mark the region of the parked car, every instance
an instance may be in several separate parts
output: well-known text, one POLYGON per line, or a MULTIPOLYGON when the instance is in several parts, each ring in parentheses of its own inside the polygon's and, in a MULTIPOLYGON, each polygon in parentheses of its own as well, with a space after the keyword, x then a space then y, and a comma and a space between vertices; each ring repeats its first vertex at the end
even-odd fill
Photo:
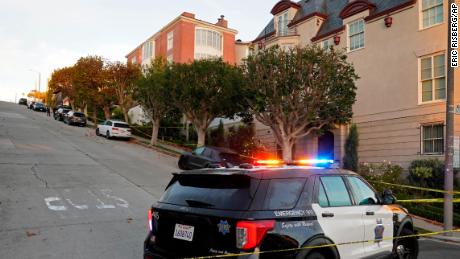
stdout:
POLYGON ((253 159, 238 154, 237 152, 227 148, 219 147, 199 147, 191 152, 187 152, 181 155, 178 162, 179 169, 185 170, 205 168, 214 166, 219 165, 230 167, 239 165, 245 163, 252 163, 253 159))
POLYGON ((55 112, 54 116, 55 120, 63 121, 64 119, 65 114, 67 114, 70 110, 71 109, 63 108, 62 107, 60 108, 55 112))
POLYGON ((28 109, 31 109, 32 110, 34 106, 35 102, 36 101, 30 101, 30 103, 28 105, 28 109))
POLYGON ((36 111, 46 112, 46 108, 44 104, 39 102, 35 102, 32 107, 33 110, 36 111))
POLYGON ((204 169, 175 173, 161 198, 148 211, 148 234, 144 242, 144 258, 199 258, 203 257, 258 258, 345 259, 364 258, 418 258, 418 242, 412 219, 407 209, 395 204, 396 200, 389 189, 379 194, 359 175, 348 170, 323 168, 319 166, 289 165, 281 163, 277 166, 251 166, 247 164, 232 168, 204 169), (306 248, 320 246, 321 248, 306 248))
POLYGON ((64 115, 64 122, 68 124, 69 125, 73 125, 86 126, 87 122, 87 121, 86 117, 84 113, 81 112, 71 111, 64 115))
POLYGON ((129 139, 131 136, 131 130, 128 123, 122 121, 112 120, 108 120, 103 123, 98 125, 97 126, 96 131, 96 135, 102 135, 106 137, 107 139, 114 138, 124 138, 129 139))
POLYGON ((27 107, 27 99, 25 98, 20 98, 18 104, 21 105, 26 105, 27 107))

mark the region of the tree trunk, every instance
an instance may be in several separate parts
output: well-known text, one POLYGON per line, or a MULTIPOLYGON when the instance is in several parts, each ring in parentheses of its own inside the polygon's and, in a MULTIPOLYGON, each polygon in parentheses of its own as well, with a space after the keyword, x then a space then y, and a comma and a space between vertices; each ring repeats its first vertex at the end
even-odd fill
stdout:
POLYGON ((206 145, 205 144, 206 132, 206 128, 204 127, 196 127, 197 131, 198 139, 197 145, 198 147, 206 145))
POLYGON ((294 143, 295 142, 291 139, 287 138, 283 138, 282 141, 283 142, 282 149, 283 161, 288 163, 293 161, 292 155, 292 151, 294 143))
POLYGON ((152 119, 152 134, 151 138, 150 145, 156 145, 158 141, 158 134, 160 126, 160 119, 152 119))
POLYGON ((103 106, 104 116, 106 120, 110 119, 111 115, 110 111, 110 107, 106 105, 104 107, 103 106))
POLYGON ((93 116, 93 128, 97 128, 98 121, 97 120, 97 111, 96 107, 93 107, 93 111, 92 116, 93 114, 92 118, 93 116))
POLYGON ((120 107, 122 111, 124 116, 125 122, 130 123, 128 113, 126 108, 122 105, 120 105, 120 107))

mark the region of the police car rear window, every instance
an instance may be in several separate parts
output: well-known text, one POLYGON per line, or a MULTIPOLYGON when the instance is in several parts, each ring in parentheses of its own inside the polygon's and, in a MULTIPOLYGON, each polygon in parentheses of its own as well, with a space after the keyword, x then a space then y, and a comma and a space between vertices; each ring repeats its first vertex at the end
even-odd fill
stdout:
POLYGON ((268 186, 263 208, 265 210, 292 209, 296 204, 303 189, 305 182, 305 178, 291 178, 287 179, 271 179, 268 186))
POLYGON ((196 207, 212 209, 237 210, 248 210, 254 197, 256 191, 259 184, 260 180, 244 175, 219 175, 221 174, 211 175, 207 174, 205 175, 176 175, 171 182, 159 202, 190 207, 196 207))

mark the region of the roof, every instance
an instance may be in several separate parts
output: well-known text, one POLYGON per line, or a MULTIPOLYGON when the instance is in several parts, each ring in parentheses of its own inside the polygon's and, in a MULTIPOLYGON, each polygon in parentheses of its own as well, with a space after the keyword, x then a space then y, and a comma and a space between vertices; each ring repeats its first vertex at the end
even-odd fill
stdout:
MULTIPOLYGON (((369 19, 370 18, 375 18, 397 9, 414 4, 417 0, 357 0, 349 3, 349 0, 302 0, 297 2, 300 7, 290 24, 293 25, 314 14, 315 14, 326 19, 325 20, 315 38, 318 39, 322 36, 327 35, 333 32, 343 29, 343 21, 341 13, 348 4, 355 4, 368 5, 372 7, 369 19)), ((273 17, 254 41, 257 41, 265 37, 269 37, 275 32, 274 23, 274 19, 273 17)))
POLYGON ((255 178, 265 179, 278 178, 298 178, 310 176, 315 175, 358 175, 351 171, 346 170, 342 169, 335 169, 323 168, 307 166, 291 166, 269 167, 258 167, 258 166, 251 169, 243 169, 236 167, 232 168, 202 169, 195 170, 185 171, 179 173, 175 173, 175 175, 242 175, 246 175, 255 178))

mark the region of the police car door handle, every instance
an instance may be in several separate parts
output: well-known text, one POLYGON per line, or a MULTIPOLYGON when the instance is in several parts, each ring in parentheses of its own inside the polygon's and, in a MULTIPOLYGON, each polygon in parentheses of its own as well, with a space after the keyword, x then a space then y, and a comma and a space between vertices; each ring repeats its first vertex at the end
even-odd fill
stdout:
POLYGON ((366 215, 368 216, 372 216, 376 214, 375 213, 374 211, 366 211, 366 215))
POLYGON ((322 215, 322 217, 334 217, 334 213, 328 212, 323 212, 322 215))

